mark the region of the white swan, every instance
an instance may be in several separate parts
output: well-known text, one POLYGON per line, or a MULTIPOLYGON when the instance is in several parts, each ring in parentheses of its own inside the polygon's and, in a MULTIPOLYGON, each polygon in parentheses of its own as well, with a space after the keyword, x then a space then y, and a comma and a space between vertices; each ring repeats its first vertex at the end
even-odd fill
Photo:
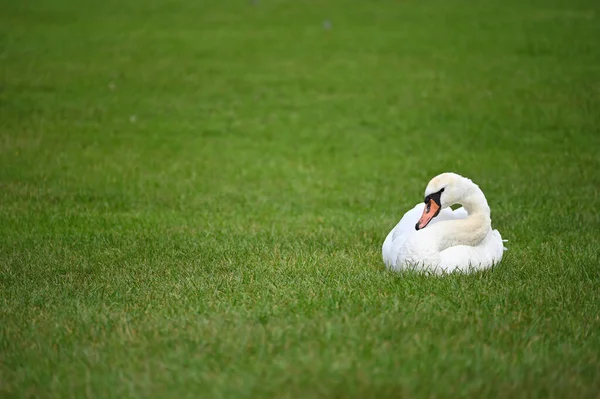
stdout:
POLYGON ((388 268, 399 271, 409 269, 438 273, 458 271, 466 272, 486 269, 500 262, 505 249, 500 232, 491 228, 490 208, 481 189, 469 179, 454 173, 443 173, 433 178, 426 187, 424 203, 419 204, 407 212, 386 238, 382 248, 383 260, 388 268), (450 206, 457 204, 464 206, 453 211, 450 206))

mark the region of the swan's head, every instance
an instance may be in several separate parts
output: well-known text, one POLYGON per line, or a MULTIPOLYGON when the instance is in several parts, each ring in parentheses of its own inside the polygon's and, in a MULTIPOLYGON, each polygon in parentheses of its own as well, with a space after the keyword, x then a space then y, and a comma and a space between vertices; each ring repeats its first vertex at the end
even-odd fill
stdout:
POLYGON ((443 173, 433 178, 426 187, 425 194, 425 207, 422 215, 415 227, 418 230, 425 228, 433 218, 437 216, 441 210, 457 203, 464 197, 469 187, 470 180, 454 173, 443 173))

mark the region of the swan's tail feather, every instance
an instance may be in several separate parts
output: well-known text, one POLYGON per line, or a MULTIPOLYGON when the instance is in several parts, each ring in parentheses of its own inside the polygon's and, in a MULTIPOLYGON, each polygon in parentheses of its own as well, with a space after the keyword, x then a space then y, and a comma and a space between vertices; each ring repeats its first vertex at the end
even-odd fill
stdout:
POLYGON ((502 239, 502 242, 507 242, 510 240, 504 239, 502 239))

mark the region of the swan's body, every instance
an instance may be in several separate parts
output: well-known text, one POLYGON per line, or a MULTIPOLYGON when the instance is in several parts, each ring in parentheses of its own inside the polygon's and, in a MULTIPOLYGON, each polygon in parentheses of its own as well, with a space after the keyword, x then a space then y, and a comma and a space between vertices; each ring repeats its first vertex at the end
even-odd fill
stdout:
POLYGON ((410 269, 438 273, 458 271, 465 272, 486 269, 500 262, 505 249, 499 231, 491 229, 490 209, 483 193, 478 186, 468 179, 453 173, 445 173, 432 179, 425 192, 426 202, 417 205, 406 213, 386 238, 382 248, 383 259, 387 267, 398 271, 410 269), (453 211, 450 206, 458 203, 464 206, 453 211))

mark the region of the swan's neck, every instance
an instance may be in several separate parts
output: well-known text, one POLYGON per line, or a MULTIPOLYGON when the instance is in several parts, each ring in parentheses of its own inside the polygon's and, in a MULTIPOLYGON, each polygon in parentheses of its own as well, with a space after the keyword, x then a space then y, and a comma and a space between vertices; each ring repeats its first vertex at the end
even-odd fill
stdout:
POLYGON ((457 202, 463 206, 469 215, 479 215, 477 214, 486 215, 489 219, 490 215, 490 209, 486 199, 483 193, 479 187, 473 183, 470 183, 469 187, 462 199, 457 202))
POLYGON ((438 231, 438 248, 440 251, 453 246, 460 245, 476 246, 486 237, 491 227, 490 209, 484 194, 478 186, 469 181, 464 193, 458 204, 462 205, 468 214, 467 218, 458 220, 445 221, 433 226, 437 226, 441 231, 438 231))

